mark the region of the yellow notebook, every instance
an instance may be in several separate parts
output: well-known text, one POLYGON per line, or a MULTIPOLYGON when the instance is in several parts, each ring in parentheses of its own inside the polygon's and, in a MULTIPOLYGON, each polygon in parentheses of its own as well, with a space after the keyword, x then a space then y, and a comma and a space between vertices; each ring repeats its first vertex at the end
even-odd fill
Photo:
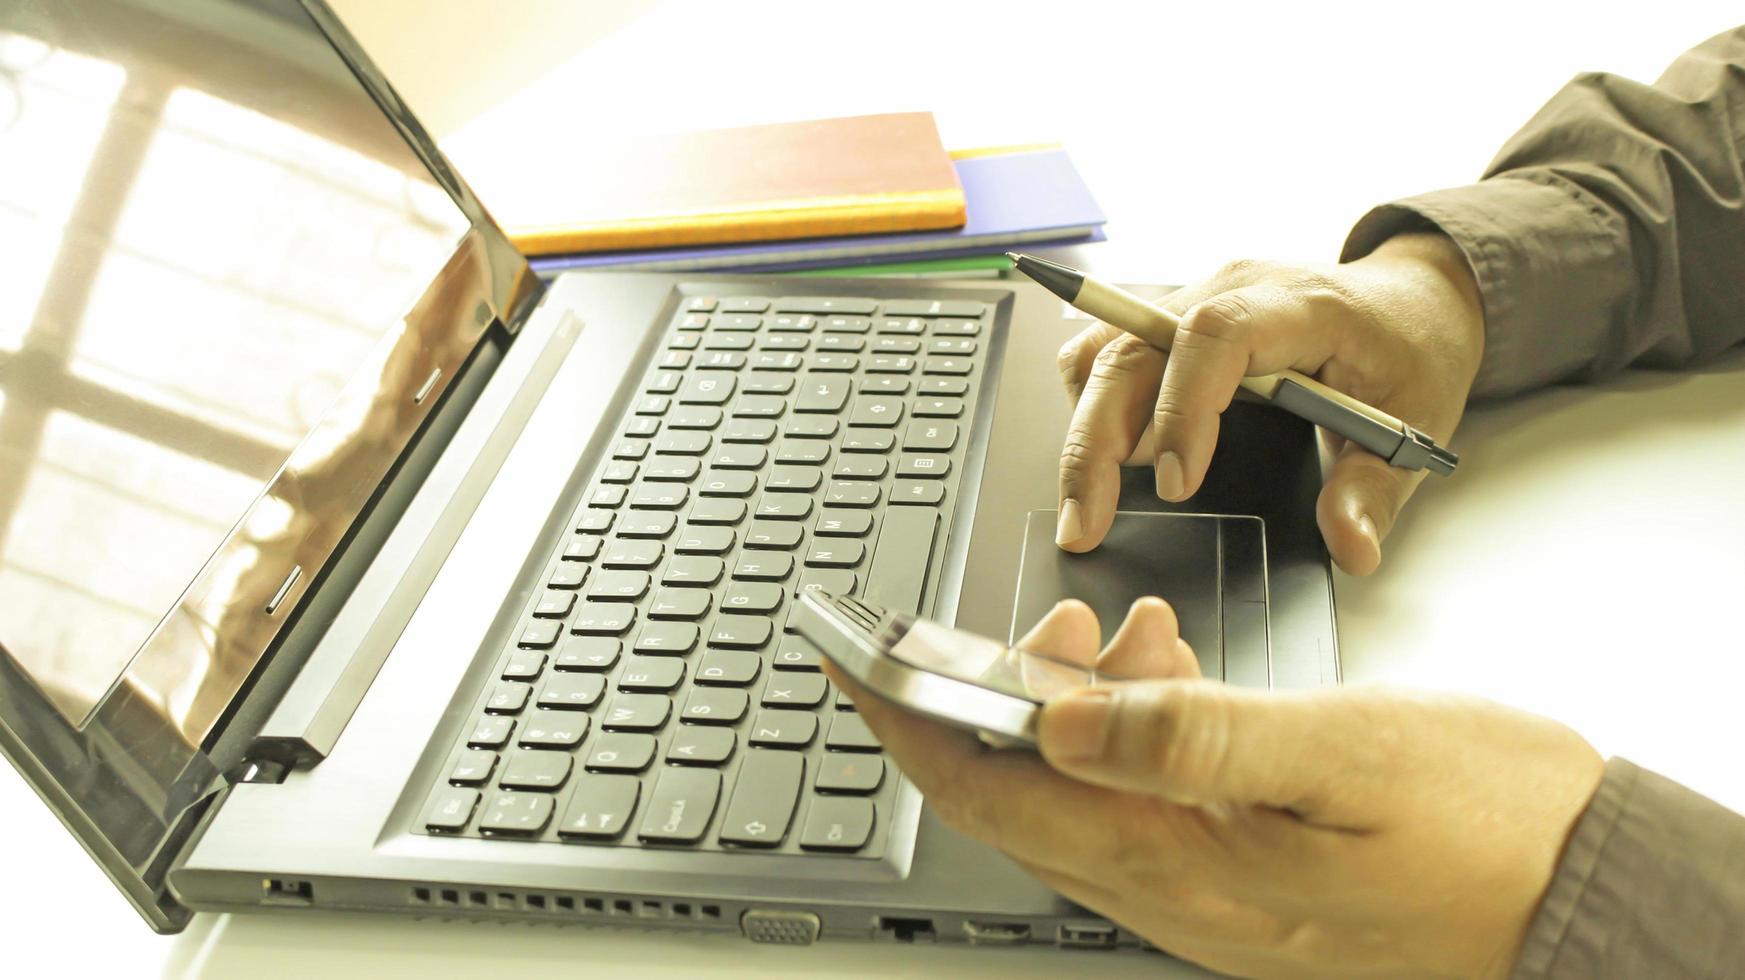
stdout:
POLYGON ((486 207, 524 253, 538 255, 954 228, 966 220, 965 197, 930 113, 900 113, 797 122, 625 140, 601 145, 581 160, 565 161, 559 176, 488 181, 474 185, 486 207))

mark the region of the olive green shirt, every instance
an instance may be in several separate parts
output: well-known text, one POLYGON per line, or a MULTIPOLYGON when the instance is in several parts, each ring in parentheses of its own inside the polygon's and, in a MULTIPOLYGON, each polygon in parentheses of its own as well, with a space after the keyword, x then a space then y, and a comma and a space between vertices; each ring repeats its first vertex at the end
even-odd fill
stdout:
MULTIPOLYGON (((1501 151, 1478 184, 1426 194, 1377 208, 1356 225, 1345 247, 1344 260, 1360 257, 1394 234, 1414 228, 1437 227, 1461 247, 1482 290, 1487 347, 1473 396, 1509 395, 1546 384, 1599 378, 1631 366, 1674 367, 1716 354, 1745 339, 1745 27, 1722 35, 1683 55, 1652 87, 1607 74, 1580 75, 1552 99, 1501 151)), ((1745 977, 1745 818, 1679 785, 1615 758, 1568 842, 1514 969, 1516 977, 1745 977)))

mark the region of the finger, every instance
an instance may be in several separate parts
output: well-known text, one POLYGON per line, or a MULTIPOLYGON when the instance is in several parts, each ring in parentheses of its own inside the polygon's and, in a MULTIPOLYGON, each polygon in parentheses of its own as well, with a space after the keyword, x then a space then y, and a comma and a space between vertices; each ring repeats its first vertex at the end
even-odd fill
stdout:
POLYGON ((1381 546, 1409 498, 1422 481, 1426 471, 1410 471, 1389 465, 1386 461, 1359 446, 1347 442, 1338 453, 1317 501, 1316 518, 1333 560, 1348 573, 1361 576, 1374 572, 1381 562, 1381 546))
POLYGON ((1097 657, 1096 668, 1099 673, 1115 678, 1198 678, 1200 674, 1197 661, 1191 650, 1179 637, 1179 624, 1172 607, 1162 599, 1155 597, 1142 597, 1133 604, 1124 621, 1108 645, 1097 657))
POLYGON ((1081 600, 1067 599, 1056 604, 1033 628, 1017 641, 1016 648, 1042 654, 1055 659, 1088 667, 1096 660, 1100 635, 1100 627, 1094 611, 1081 600))
POLYGON ((1194 305, 1182 318, 1162 380, 1155 409, 1157 493, 1166 500, 1182 501, 1197 491, 1210 464, 1218 436, 1220 420, 1245 376, 1295 368, 1311 373, 1333 356, 1335 324, 1329 322, 1341 306, 1320 303, 1312 292, 1261 283, 1223 292, 1194 305))
POLYGON ((1057 367, 1071 404, 1075 406, 1081 397, 1098 352, 1111 341, 1124 333, 1120 329, 1101 322, 1097 322, 1087 327, 1064 344, 1057 355, 1057 367))
POLYGON ((1119 495, 1119 466, 1130 455, 1150 415, 1164 371, 1165 354, 1132 335, 1122 334, 1099 351, 1071 421, 1060 461, 1060 513, 1056 544, 1071 552, 1089 551, 1102 541, 1112 523, 1119 495))

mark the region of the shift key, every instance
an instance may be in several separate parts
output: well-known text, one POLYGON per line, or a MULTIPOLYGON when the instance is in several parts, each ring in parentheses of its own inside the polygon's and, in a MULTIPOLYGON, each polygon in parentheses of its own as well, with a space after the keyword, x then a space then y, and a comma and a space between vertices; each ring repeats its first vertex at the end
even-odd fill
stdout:
POLYGON ((708 825, 718 800, 721 784, 721 773, 711 769, 668 767, 661 773, 645 811, 638 835, 644 841, 667 843, 693 843, 700 839, 708 825))
POLYGON ((733 795, 724 816, 720 836, 721 841, 739 845, 772 847, 780 844, 786 836, 794 813, 804 776, 805 760, 800 752, 755 750, 746 755, 735 780, 733 795))
POLYGON ((885 514, 862 598, 890 610, 913 614, 919 613, 939 515, 937 511, 929 508, 891 508, 885 514))

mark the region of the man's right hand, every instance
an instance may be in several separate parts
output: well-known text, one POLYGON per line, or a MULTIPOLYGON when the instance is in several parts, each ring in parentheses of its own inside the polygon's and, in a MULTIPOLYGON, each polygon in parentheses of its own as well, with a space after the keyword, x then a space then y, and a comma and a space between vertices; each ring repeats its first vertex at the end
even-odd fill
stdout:
MULTIPOLYGON (((1094 324, 1062 347, 1058 366, 1075 409, 1061 460, 1059 546, 1071 552, 1089 551, 1101 543, 1113 521, 1119 490, 1119 466, 1130 460, 1153 464, 1159 497, 1182 502, 1199 489, 1213 456, 1221 417, 1243 378, 1293 368, 1402 419, 1445 444, 1459 421, 1483 353, 1483 314, 1478 290, 1459 248, 1437 232, 1398 235, 1361 260, 1322 270, 1243 261, 1228 265, 1209 281, 1177 291, 1162 304, 1182 317, 1170 353, 1107 325, 1094 324)), ((1347 573, 1369 575, 1381 561, 1380 545, 1424 473, 1401 470, 1363 449, 1327 434, 1337 455, 1317 504, 1317 520, 1333 558, 1347 573)))

